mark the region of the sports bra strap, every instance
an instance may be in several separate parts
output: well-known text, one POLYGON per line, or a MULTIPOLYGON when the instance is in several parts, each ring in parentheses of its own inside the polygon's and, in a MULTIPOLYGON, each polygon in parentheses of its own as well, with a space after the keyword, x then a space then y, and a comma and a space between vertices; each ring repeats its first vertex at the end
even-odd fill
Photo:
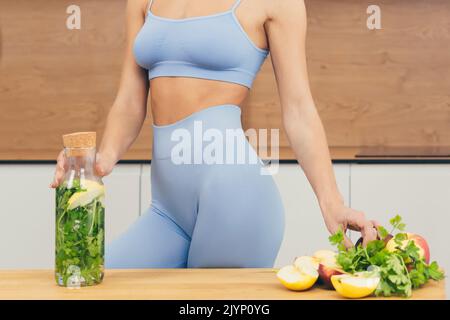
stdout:
POLYGON ((146 15, 151 9, 151 5, 152 7, 153 0, 149 0, 147 6, 146 11, 146 15))
MULTIPOLYGON (((149 0, 147 6, 146 10, 146 14, 148 14, 148 13, 151 9, 152 3, 153 5, 153 0, 149 0)), ((234 4, 231 9, 231 11, 234 11, 239 5, 241 1, 242 0, 236 0, 234 4)))
MULTIPOLYGON (((242 0, 236 0, 236 1, 231 9, 233 11, 238 7, 241 1, 242 0)), ((152 1, 154 0, 150 0, 152 1)))

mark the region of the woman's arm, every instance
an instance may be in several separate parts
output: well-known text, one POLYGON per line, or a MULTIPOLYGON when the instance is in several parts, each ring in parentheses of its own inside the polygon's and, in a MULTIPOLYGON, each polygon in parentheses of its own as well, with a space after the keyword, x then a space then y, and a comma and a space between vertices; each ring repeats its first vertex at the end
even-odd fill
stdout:
MULTIPOLYGON (((337 186, 324 130, 310 91, 305 52, 305 44, 307 23, 305 6, 303 0, 284 0, 282 1, 271 1, 268 7, 266 27, 275 74, 279 91, 283 117, 283 123, 290 143, 297 159, 311 184, 316 195, 328 230, 332 233, 336 232, 340 226, 362 232, 365 243, 376 238, 376 222, 367 220, 363 213, 346 207, 340 194, 337 186)), ((346 238, 346 243, 349 247, 352 243, 346 238)))
MULTIPOLYGON (((96 163, 96 170, 98 175, 104 176, 110 173, 117 162, 138 136, 146 116, 148 91, 149 85, 147 74, 144 70, 136 64, 132 51, 134 39, 142 26, 145 18, 144 14, 147 2, 147 0, 128 0, 127 9, 127 36, 126 49, 119 89, 117 95, 108 115, 102 140, 97 154, 96 163)), ((53 181, 49 186, 55 188, 61 183, 65 173, 65 158, 62 150, 58 156, 56 169, 53 181)))
POLYGON ((127 9, 127 37, 125 57, 119 89, 115 100, 109 112, 101 144, 99 150, 99 162, 97 168, 100 174, 106 174, 110 172, 115 164, 129 148, 138 136, 146 116, 148 91, 149 86, 148 77, 146 71, 136 64, 132 50, 134 39, 142 26, 145 18, 144 14, 146 5, 146 1, 140 0, 128 0, 127 9))

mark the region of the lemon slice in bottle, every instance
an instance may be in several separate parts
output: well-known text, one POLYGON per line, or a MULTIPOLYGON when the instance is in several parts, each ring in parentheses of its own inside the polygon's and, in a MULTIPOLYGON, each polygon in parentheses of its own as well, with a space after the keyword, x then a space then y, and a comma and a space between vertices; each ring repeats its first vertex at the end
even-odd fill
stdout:
POLYGON ((98 197, 102 203, 105 191, 104 186, 95 181, 89 180, 84 180, 80 183, 82 188, 87 190, 77 192, 70 197, 68 201, 68 210, 74 209, 80 206, 84 206, 88 204, 98 197))

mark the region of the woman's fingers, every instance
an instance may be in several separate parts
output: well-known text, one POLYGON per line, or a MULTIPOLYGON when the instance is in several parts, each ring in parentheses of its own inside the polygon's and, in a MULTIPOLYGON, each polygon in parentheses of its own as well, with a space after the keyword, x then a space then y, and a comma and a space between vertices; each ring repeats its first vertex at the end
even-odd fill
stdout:
MULTIPOLYGON (((66 171, 65 167, 66 165, 66 159, 63 151, 61 151, 57 158, 57 162, 54 176, 53 180, 50 185, 51 188, 57 188, 64 178, 66 171)), ((101 177, 107 175, 111 172, 114 165, 108 158, 103 157, 99 154, 97 154, 95 168, 96 174, 101 177)))
POLYGON ((100 176, 101 177, 105 176, 106 174, 105 175, 105 170, 102 163, 96 162, 95 167, 96 175, 100 176))
POLYGON ((347 230, 346 226, 341 224, 334 221, 330 224, 329 229, 330 233, 333 234, 337 232, 338 230, 342 230, 343 232, 344 240, 344 244, 346 248, 350 248, 354 246, 353 243, 347 235, 347 230))
POLYGON ((365 214, 363 212, 354 210, 355 209, 349 209, 349 211, 347 217, 347 221, 348 227, 350 230, 362 232, 365 226, 366 222, 365 214))
POLYGON ((54 177, 52 182, 50 185, 51 188, 55 188, 58 187, 64 177, 65 173, 65 158, 64 153, 65 152, 61 151, 57 158, 57 162, 54 177))
POLYGON ((363 246, 366 246, 368 242, 372 241, 377 239, 378 234, 377 229, 376 229, 371 221, 369 221, 365 224, 364 228, 361 233, 362 233, 363 241, 363 246))
POLYGON ((101 177, 105 176, 107 174, 107 170, 105 160, 101 155, 100 153, 97 153, 96 158, 95 169, 96 175, 100 176, 101 177))
POLYGON ((360 232, 363 239, 363 246, 366 246, 369 242, 378 239, 378 227, 380 226, 378 222, 374 220, 368 220, 363 212, 352 209, 345 206, 341 212, 341 216, 336 219, 328 220, 327 226, 329 230, 332 234, 336 232, 340 229, 344 231, 344 245, 348 248, 355 246, 345 233, 347 229, 360 232))
POLYGON ((377 240, 377 232, 376 223, 371 220, 367 220, 364 213, 359 211, 352 210, 349 216, 348 220, 349 228, 356 231, 360 231, 363 239, 363 246, 367 245, 367 243, 373 240, 377 240))
POLYGON ((371 222, 376 229, 378 229, 381 225, 378 221, 374 220, 371 220, 371 222))
POLYGON ((105 157, 101 154, 97 152, 96 159, 95 169, 96 175, 97 175, 101 177, 105 176, 111 173, 115 163, 111 162, 113 161, 107 157, 105 157))
POLYGON ((353 243, 347 235, 345 231, 344 233, 344 244, 347 249, 354 247, 354 244, 353 243))

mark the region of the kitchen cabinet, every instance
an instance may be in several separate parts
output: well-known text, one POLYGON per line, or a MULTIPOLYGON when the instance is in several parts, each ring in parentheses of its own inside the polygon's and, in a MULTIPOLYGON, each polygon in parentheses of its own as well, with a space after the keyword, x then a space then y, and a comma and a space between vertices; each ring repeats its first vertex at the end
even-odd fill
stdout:
POLYGON ((151 201, 151 165, 149 164, 144 164, 143 166, 142 164, 141 183, 140 181, 141 189, 140 199, 141 210, 141 214, 145 213, 146 210, 150 207, 151 201))
POLYGON ((106 192, 106 244, 118 235, 123 232, 138 218, 140 211, 140 194, 141 164, 121 164, 115 167, 111 175, 104 178, 103 180, 105 184, 106 192))
MULTIPOLYGON (((308 255, 312 254, 317 250, 331 248, 328 241, 329 234, 324 223, 318 202, 312 189, 306 177, 303 172, 297 164, 280 164, 279 172, 274 177, 281 194, 285 209, 285 233, 282 245, 275 263, 275 267, 280 267, 292 263, 295 256, 308 255)), ((345 202, 348 203, 349 199, 349 184, 350 164, 335 164, 334 169, 339 188, 345 202)))
POLYGON ((54 171, 54 165, 0 165, 0 172, 1 181, 0 190, 0 200, 1 204, 0 213, 0 268, 48 268, 54 265, 54 236, 55 198, 54 191, 49 187, 54 171))
MULTIPOLYGON (((8 165, 4 164, 0 166, 1 183, 0 188, 0 200, 2 205, 0 211, 0 268, 52 268, 54 263, 54 234, 55 196, 54 191, 48 187, 54 173, 54 165, 46 164, 35 164, 31 165, 19 164, 8 165)), ((137 218, 139 213, 140 177, 141 166, 139 164, 133 165, 126 164, 117 166, 111 175, 104 179, 107 192, 106 199, 107 229, 106 238, 107 242, 124 230, 137 218)))
MULTIPOLYGON (((449 241, 448 237, 450 222, 450 164, 422 165, 405 164, 387 165, 374 165, 352 164, 351 169, 351 192, 350 197, 352 206, 362 209, 371 217, 377 220, 384 225, 388 225, 388 219, 397 214, 402 216, 407 226, 408 231, 422 235, 427 241, 430 247, 431 259, 437 260, 446 271, 450 270, 450 264, 449 241)), ((446 293, 450 294, 450 287, 448 286, 446 293)))

